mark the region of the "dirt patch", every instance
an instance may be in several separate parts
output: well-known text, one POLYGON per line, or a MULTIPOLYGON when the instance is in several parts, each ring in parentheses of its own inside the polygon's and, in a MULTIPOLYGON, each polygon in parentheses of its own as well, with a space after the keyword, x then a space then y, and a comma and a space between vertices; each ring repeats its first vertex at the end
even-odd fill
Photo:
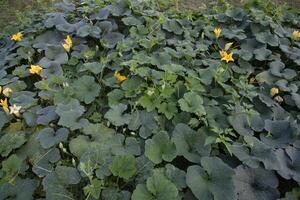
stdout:
MULTIPOLYGON (((195 10, 202 7, 202 8, 209 4, 210 3, 215 1, 211 0, 181 0, 181 6, 186 8, 195 10)), ((299 7, 300 9, 300 0, 274 0, 274 2, 281 3, 279 4, 286 3, 293 7, 299 7)), ((247 0, 231 0, 233 3, 238 4, 244 1, 244 2, 247 0)))

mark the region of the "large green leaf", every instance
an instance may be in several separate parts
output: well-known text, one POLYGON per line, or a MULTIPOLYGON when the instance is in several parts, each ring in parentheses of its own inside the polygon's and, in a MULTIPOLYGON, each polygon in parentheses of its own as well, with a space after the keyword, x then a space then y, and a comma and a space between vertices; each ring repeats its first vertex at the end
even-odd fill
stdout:
POLYGON ((200 200, 213 200, 211 199, 220 200, 224 199, 227 200, 231 200, 236 199, 236 195, 233 182, 233 177, 235 173, 233 169, 231 168, 220 159, 216 157, 202 157, 201 162, 202 167, 197 165, 191 166, 187 169, 187 174, 186 178, 188 187, 192 190, 193 194, 200 200))
POLYGON ((205 133, 201 132, 197 132, 192 129, 188 126, 184 124, 180 123, 181 124, 177 124, 172 134, 172 141, 175 143, 178 155, 181 155, 191 162, 194 162, 199 163, 201 159, 202 156, 208 156, 210 152, 210 147, 209 145, 205 146, 205 133))
POLYGON ((265 143, 267 145, 274 147, 284 147, 294 142, 298 134, 298 132, 296 128, 293 124, 286 120, 266 120, 265 123, 265 130, 269 132, 267 133, 270 135, 261 134, 261 141, 265 143))
POLYGON ((77 184, 79 183, 81 178, 79 173, 76 168, 63 166, 58 166, 58 167, 44 178, 42 183, 44 189, 46 193, 46 199, 49 200, 69 200, 74 198, 73 194, 69 191, 68 191, 67 187, 71 184, 77 184))
POLYGON ((40 142, 42 146, 42 147, 46 149, 51 147, 54 146, 54 145, 67 140, 69 132, 68 129, 64 128, 61 128, 56 131, 55 131, 51 128, 45 128, 40 131, 38 136, 37 138, 40 142))
POLYGON ((152 139, 150 139, 146 140, 145 147, 145 154, 150 160, 156 164, 157 164, 161 163, 164 159, 164 161, 170 162, 176 157, 177 153, 176 149, 175 144, 171 141, 167 132, 160 132, 156 134, 155 134, 152 139))
POLYGON ((279 149, 276 151, 276 155, 277 155, 279 159, 278 159, 280 163, 280 167, 278 171, 277 171, 283 178, 287 179, 291 179, 291 178, 295 180, 299 183, 300 181, 300 157, 299 155, 300 151, 299 149, 292 146, 288 146, 284 151, 283 149, 279 149))
POLYGON ((259 167, 261 162, 263 163, 266 169, 270 170, 279 169, 279 161, 275 153, 275 150, 265 144, 256 138, 254 137, 245 136, 244 139, 246 143, 247 144, 241 144, 237 143, 232 145, 232 151, 233 153, 241 162, 250 167, 255 168, 259 167), (250 147, 249 149, 247 148, 250 147))
POLYGON ((17 177, 21 170, 21 167, 23 160, 19 157, 16 155, 14 154, 12 155, 2 162, 2 173, 4 173, 2 177, 1 178, 0 182, 0 186, 6 183, 13 183, 15 178, 17 177))
POLYGON ((120 104, 116 105, 112 106, 112 107, 109 111, 105 112, 107 113, 103 116, 107 119, 114 125, 117 126, 121 126, 129 122, 130 118, 130 115, 128 114, 123 114, 124 111, 127 110, 127 105, 123 104, 120 104))
POLYGON ((266 43, 270 45, 271 46, 278 46, 279 40, 277 35, 273 34, 268 31, 266 32, 262 32, 255 34, 257 40, 262 43, 266 43))
POLYGON ((203 115, 206 113, 205 109, 202 104, 203 104, 203 100, 202 97, 197 94, 193 92, 189 92, 189 93, 184 94, 184 97, 178 101, 180 106, 181 110, 188 112, 195 113, 199 115, 203 115))
POLYGON ((130 178, 135 174, 137 170, 136 166, 136 162, 134 156, 130 155, 119 155, 117 156, 116 156, 109 167, 110 171, 112 172, 114 176, 117 176, 128 180, 130 178))
POLYGON ((100 85, 96 83, 94 77, 85 75, 85 76, 80 77, 79 79, 75 81, 73 85, 76 92, 75 91, 75 96, 81 101, 86 102, 84 103, 89 104, 99 95, 100 91, 100 85))
POLYGON ((13 199, 18 200, 34 200, 34 193, 38 185, 38 181, 34 179, 31 179, 28 178, 24 179, 18 179, 15 184, 6 183, 6 184, 0 187, 0 198, 1 200, 10 199, 13 197, 13 199))
POLYGON ((9 155, 11 151, 18 148, 23 145, 26 141, 25 135, 24 134, 19 132, 15 132, 15 133, 4 134, 0 139, 1 146, 0 147, 0 152, 1 156, 5 156, 9 155))
POLYGON ((178 191, 175 185, 162 174, 162 173, 158 172, 154 172, 152 176, 147 179, 146 185, 142 184, 137 185, 136 189, 134 191, 132 196, 132 200, 138 200, 142 199, 149 200, 174 200, 178 199, 178 191))
POLYGON ((80 105, 79 101, 75 99, 72 99, 66 104, 61 103, 57 105, 56 112, 60 117, 58 124, 64 126, 73 130, 79 129, 87 125, 88 121, 85 119, 79 119, 83 114, 85 111, 84 107, 80 105))
POLYGON ((235 169, 236 173, 234 180, 235 185, 237 194, 239 200, 250 200, 254 199, 261 200, 271 200, 276 199, 279 197, 279 193, 277 189, 278 185, 278 181, 276 176, 272 171, 268 171, 262 168, 248 168, 242 165, 240 165, 235 169))

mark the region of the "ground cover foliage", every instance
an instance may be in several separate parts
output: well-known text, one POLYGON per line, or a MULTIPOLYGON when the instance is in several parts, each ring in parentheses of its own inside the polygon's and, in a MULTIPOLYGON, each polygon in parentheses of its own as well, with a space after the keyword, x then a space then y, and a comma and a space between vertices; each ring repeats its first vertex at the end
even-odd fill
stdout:
POLYGON ((50 13, 42 17, 32 18, 28 24, 19 27, 20 33, 1 38, 0 61, 1 107, 0 114, 0 148, 1 162, 0 199, 39 199, 54 200, 87 199, 118 200, 173 200, 177 199, 192 200, 248 200, 299 199, 300 165, 299 115, 300 103, 298 68, 300 64, 299 14, 283 10, 267 9, 255 4, 243 8, 235 7, 215 7, 202 12, 160 12, 153 1, 121 0, 116 2, 86 1, 76 4, 65 1, 57 5, 61 12, 50 13))

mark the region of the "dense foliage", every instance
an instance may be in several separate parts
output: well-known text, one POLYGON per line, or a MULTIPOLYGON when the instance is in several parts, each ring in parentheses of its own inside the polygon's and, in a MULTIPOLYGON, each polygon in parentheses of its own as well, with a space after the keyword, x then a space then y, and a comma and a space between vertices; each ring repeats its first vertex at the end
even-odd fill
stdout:
POLYGON ((28 200, 33 199, 59 200, 82 199, 123 200, 235 200, 272 200, 276 199, 295 200, 300 198, 300 141, 299 137, 300 119, 299 67, 300 63, 300 15, 286 10, 266 9, 258 5, 243 8, 235 7, 215 7, 204 12, 160 12, 155 1, 123 0, 110 4, 104 1, 85 1, 76 5, 65 1, 57 5, 61 12, 50 13, 42 17, 30 19, 27 25, 20 27, 19 32, 1 39, 0 58, 0 160, 0 199, 28 200))

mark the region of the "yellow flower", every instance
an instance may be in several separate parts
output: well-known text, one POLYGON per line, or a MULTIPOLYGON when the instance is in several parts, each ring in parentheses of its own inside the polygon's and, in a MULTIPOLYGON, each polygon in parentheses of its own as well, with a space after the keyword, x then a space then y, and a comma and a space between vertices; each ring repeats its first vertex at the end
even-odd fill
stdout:
POLYGON ((234 62, 233 55, 233 53, 229 53, 229 55, 226 51, 222 50, 223 51, 220 51, 221 60, 224 61, 228 62, 227 63, 231 61, 234 62))
POLYGON ((11 38, 12 41, 21 41, 23 38, 23 34, 20 32, 17 33, 12 35, 11 38))
POLYGON ((64 48, 67 52, 69 52, 72 46, 72 40, 70 36, 68 34, 66 39, 65 39, 63 44, 62 44, 64 48))
POLYGON ((7 97, 9 97, 11 94, 12 93, 12 89, 8 88, 6 88, 3 90, 3 94, 7 97))
POLYGON ((0 102, 0 104, 5 112, 8 114, 9 112, 7 98, 3 99, 5 100, 1 99, 0 102))
POLYGON ((295 40, 296 39, 300 38, 300 32, 295 30, 295 32, 294 30, 291 37, 293 37, 291 38, 295 40))
POLYGON ((271 96, 274 96, 279 93, 279 89, 275 87, 271 88, 270 92, 271 96))
POLYGON ((123 81, 127 79, 127 77, 122 75, 118 72, 116 71, 114 75, 117 80, 119 81, 123 81))
POLYGON ((221 57, 223 57, 228 53, 226 51, 222 50, 219 52, 221 57))
POLYGON ((222 30, 221 28, 215 28, 214 31, 215 35, 217 39, 220 37, 222 30))
POLYGON ((0 105, 3 107, 8 107, 7 98, 3 99, 5 100, 1 99, 0 101, 0 105))
POLYGON ((31 74, 38 74, 39 75, 42 69, 40 65, 31 65, 29 70, 31 74))
POLYGON ((233 44, 233 42, 229 43, 226 43, 225 46, 224 50, 227 51, 230 49, 233 44))

